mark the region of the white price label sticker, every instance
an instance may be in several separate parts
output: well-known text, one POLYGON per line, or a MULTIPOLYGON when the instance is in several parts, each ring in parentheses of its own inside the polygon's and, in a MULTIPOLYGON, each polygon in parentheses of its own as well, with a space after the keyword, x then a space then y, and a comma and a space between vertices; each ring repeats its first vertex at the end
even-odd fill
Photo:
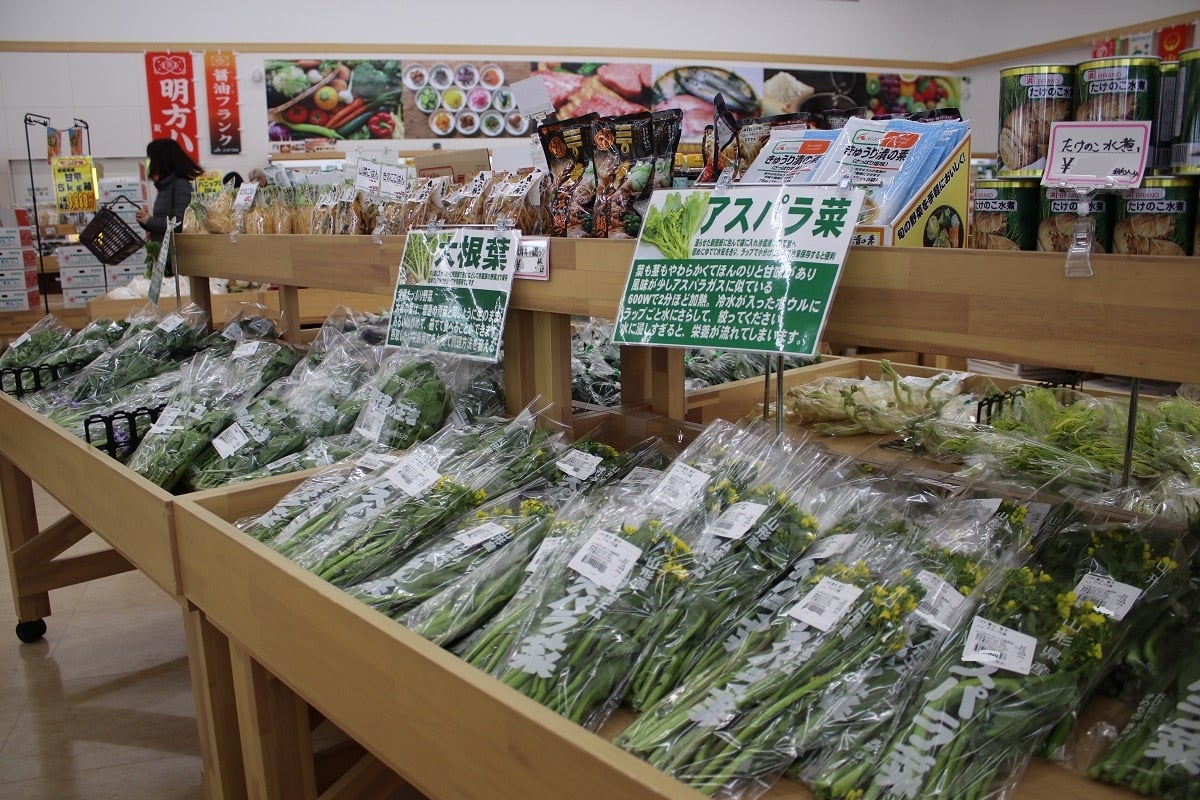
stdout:
POLYGON ((175 429, 175 422, 184 415, 183 409, 175 406, 168 406, 161 412, 150 430, 150 433, 161 434, 167 431, 175 429))
POLYGON ((258 187, 257 182, 251 181, 246 181, 238 188, 233 206, 234 211, 247 211, 253 204, 258 187))
POLYGON ((570 569, 609 591, 614 591, 621 587, 635 567, 641 551, 637 546, 617 535, 606 531, 598 531, 590 537, 572 558, 568 565, 570 569))
POLYGON ((571 449, 556 461, 557 468, 568 475, 579 480, 585 480, 591 477, 602 462, 601 457, 576 449, 571 449))
POLYGON ((1117 621, 1123 620, 1135 603, 1141 593, 1139 589, 1131 585, 1116 581, 1109 577, 1096 573, 1089 573, 1080 580, 1074 590, 1077 604, 1092 601, 1097 612, 1111 617, 1117 621))
POLYGON ((221 330, 221 336, 227 340, 236 342, 242 340, 245 335, 241 327, 235 324, 230 324, 221 330))
POLYGON ((178 314, 170 314, 161 321, 157 327, 165 332, 169 332, 173 331, 180 326, 184 324, 184 320, 182 316, 178 314))
POLYGON ((301 459, 301 454, 297 453, 293 453, 271 462, 266 465, 265 469, 272 472, 290 469, 294 466, 299 464, 301 459))
POLYGON ((440 476, 438 472, 422 459, 418 457, 409 456, 402 459, 386 473, 385 477, 394 485, 412 497, 419 497, 425 494, 436 482, 440 476))
POLYGON ((369 400, 364 408, 354 429, 355 433, 371 442, 378 442, 393 401, 391 397, 377 390, 373 389, 369 400))
POLYGON ((380 454, 368 453, 357 459, 356 464, 364 469, 373 471, 381 467, 394 465, 399 459, 399 457, 386 454, 380 454))
POLYGON ((917 574, 916 579, 926 593, 914 612, 933 626, 948 631, 955 614, 965 600, 964 596, 954 587, 939 576, 927 570, 923 570, 917 574))
POLYGON ((987 519, 996 513, 999 509, 1002 502, 1001 498, 980 498, 976 499, 966 500, 961 503, 964 507, 972 510, 978 518, 987 519))
POLYGON ((829 535, 814 543, 804 555, 804 559, 813 561, 830 558, 843 553, 847 551, 857 538, 857 534, 849 533, 829 535))
POLYGON ((525 572, 530 573, 535 573, 562 547, 565 542, 565 537, 548 537, 543 540, 525 568, 525 572))
POLYGON ((744 501, 736 503, 725 510, 714 525, 714 536, 730 539, 741 539, 747 532, 753 528, 767 508, 765 504, 744 501))
POLYGON ((1048 515, 1052 507, 1051 504, 1042 502, 1028 503, 1025 521, 1026 524, 1034 535, 1038 534, 1048 515))
POLYGON ((353 186, 346 186, 341 192, 339 196, 339 201, 343 203, 353 203, 357 196, 357 189, 353 186))
POLYGON ((260 343, 258 340, 245 340, 236 345, 232 353, 232 358, 248 357, 253 355, 258 351, 260 343))
POLYGON ((652 468, 639 466, 632 469, 621 481, 622 485, 635 489, 648 489, 659 481, 662 477, 662 471, 652 468))
POLYGON ((452 538, 469 548, 477 546, 496 537, 509 535, 508 529, 494 522, 484 522, 484 523, 455 535, 452 538))
POLYGON ((847 613, 864 590, 859 587, 826 577, 820 580, 805 596, 799 603, 787 612, 789 616, 824 632, 828 632, 847 613))
POLYGON ((992 665, 1022 675, 1029 675, 1032 669, 1037 643, 1036 638, 977 616, 973 620, 964 647, 962 660, 992 665))
POLYGON ((700 493, 710 480, 710 476, 702 471, 682 462, 676 462, 668 469, 659 485, 655 491, 668 506, 677 509, 681 509, 694 502, 700 493))
POLYGON ((233 423, 219 435, 213 439, 213 446, 223 460, 227 458, 245 445, 250 441, 250 437, 244 429, 237 423, 233 423))

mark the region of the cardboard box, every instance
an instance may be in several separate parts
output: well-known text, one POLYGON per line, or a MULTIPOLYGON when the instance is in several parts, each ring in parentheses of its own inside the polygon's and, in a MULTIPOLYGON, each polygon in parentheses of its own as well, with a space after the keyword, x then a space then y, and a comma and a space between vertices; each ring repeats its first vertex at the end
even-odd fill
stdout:
POLYGON ((26 311, 40 307, 42 303, 40 292, 36 288, 31 289, 8 291, 0 291, 0 311, 26 311))
POLYGON ((38 264, 37 251, 33 248, 10 249, 0 250, 0 269, 9 270, 17 268, 27 269, 36 268, 38 264))
POLYGON ((106 272, 103 264, 93 266, 78 266, 60 267, 60 282, 64 292, 67 288, 104 287, 106 280, 106 272))
POLYGON ((414 156, 413 161, 418 177, 432 177, 447 176, 458 182, 463 181, 479 172, 491 169, 491 154, 488 148, 464 150, 442 150, 426 155, 414 156))
POLYGON ((38 272, 34 269, 27 269, 19 267, 14 269, 10 268, 0 268, 0 291, 20 291, 38 288, 38 272))
POLYGON ((110 289, 127 285, 133 278, 142 277, 145 273, 145 262, 140 258, 135 259, 132 257, 116 265, 106 265, 105 272, 107 283, 110 289))
POLYGON ((63 292, 63 308, 83 308, 87 307, 89 301, 102 297, 107 293, 104 285, 93 287, 79 287, 69 288, 64 285, 63 292))
POLYGON ((4 227, 0 229, 0 249, 14 249, 34 246, 34 233, 32 229, 27 227, 4 227))
POLYGON ((969 216, 970 136, 969 132, 958 147, 949 155, 898 215, 886 225, 857 225, 852 241, 852 245, 867 246, 927 247, 937 246, 926 233, 926 228, 933 220, 935 214, 940 215, 947 209, 958 218, 959 226, 950 230, 951 248, 965 248, 970 246, 969 216))
POLYGON ((33 218, 30 209, 21 207, 4 207, 0 209, 0 226, 9 227, 31 227, 33 224, 33 218))
POLYGON ((59 246, 55 252, 60 268, 102 266, 98 258, 86 247, 82 245, 59 246))

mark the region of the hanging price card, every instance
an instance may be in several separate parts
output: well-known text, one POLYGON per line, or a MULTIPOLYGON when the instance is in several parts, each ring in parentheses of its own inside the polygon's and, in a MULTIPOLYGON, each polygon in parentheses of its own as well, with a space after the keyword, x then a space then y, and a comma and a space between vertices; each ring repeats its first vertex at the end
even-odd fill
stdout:
POLYGON ((1140 185, 1151 148, 1150 137, 1151 122, 1147 121, 1121 121, 1117 122, 1056 122, 1051 125, 1051 137, 1047 164, 1041 183, 1046 186, 1099 187, 1114 186, 1126 188, 1140 185))
POLYGON ((381 165, 380 170, 378 190, 381 196, 389 199, 398 200, 404 198, 407 184, 407 169, 398 165, 381 165))
POLYGON ((381 184, 381 171, 379 162, 365 160, 359 160, 355 180, 355 187, 363 192, 377 193, 381 184))
POLYGON ((415 347, 433 346, 440 351, 475 359, 495 362, 498 358, 517 257, 519 230, 461 230, 450 232, 410 231, 407 235, 391 312, 387 344, 415 347))
POLYGON ((614 337, 617 343, 712 348, 801 355, 815 354, 864 198, 861 188, 840 193, 835 187, 803 186, 735 187, 727 191, 698 189, 658 191, 651 198, 620 304, 614 337))
POLYGON ((207 170, 195 179, 196 192, 199 194, 218 194, 223 188, 222 173, 218 170, 207 170))
POLYGON ((51 162, 52 177, 57 211, 62 212, 93 212, 97 210, 97 182, 95 166, 90 156, 53 158, 51 162))

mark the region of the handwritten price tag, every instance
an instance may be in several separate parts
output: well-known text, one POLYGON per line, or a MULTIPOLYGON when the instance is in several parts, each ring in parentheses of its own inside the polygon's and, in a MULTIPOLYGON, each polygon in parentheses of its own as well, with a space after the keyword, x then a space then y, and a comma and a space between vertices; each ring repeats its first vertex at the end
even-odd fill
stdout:
POLYGON ((1051 127, 1050 154, 1041 184, 1049 186, 1102 187, 1112 185, 1125 188, 1140 185, 1145 170, 1150 147, 1151 122, 1147 121, 1122 121, 1118 122, 1054 122, 1051 127))

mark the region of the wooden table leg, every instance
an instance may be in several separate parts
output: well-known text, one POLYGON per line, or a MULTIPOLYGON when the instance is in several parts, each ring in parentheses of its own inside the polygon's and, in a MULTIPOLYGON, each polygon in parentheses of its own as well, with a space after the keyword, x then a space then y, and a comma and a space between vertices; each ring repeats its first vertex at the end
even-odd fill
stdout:
POLYGON ((48 590, 34 591, 25 586, 23 579, 25 572, 23 565, 14 555, 20 548, 38 537, 40 532, 31 480, 8 459, 0 454, 0 504, 2 508, 3 534, 16 615, 21 624, 33 623, 51 614, 48 590))
POLYGON ((248 795, 243 761, 228 639, 208 621, 200 610, 189 604, 183 611, 189 661, 201 750, 204 792, 206 800, 244 800, 248 795))
POLYGON ((237 642, 229 642, 230 653, 248 797, 254 800, 317 800, 315 781, 312 744, 307 703, 260 665, 237 642))
POLYGON ((571 327, 569 314, 515 310, 510 312, 506 325, 505 346, 506 395, 509 413, 516 413, 536 397, 539 401, 538 407, 551 406, 547 413, 549 417, 569 425, 571 420, 572 403, 571 390, 571 327))

